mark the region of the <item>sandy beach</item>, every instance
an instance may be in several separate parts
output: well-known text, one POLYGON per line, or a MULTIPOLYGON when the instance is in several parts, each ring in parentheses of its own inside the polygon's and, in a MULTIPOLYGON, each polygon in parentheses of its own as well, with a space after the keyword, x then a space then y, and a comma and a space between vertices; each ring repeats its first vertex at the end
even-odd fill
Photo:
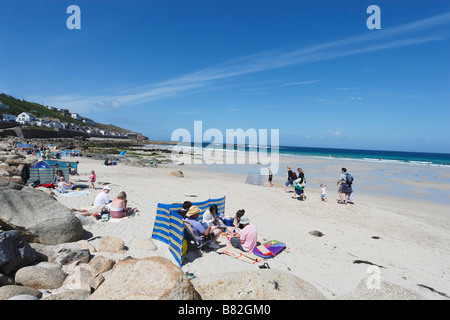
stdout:
MULTIPOLYGON (((280 171, 274 178, 275 185, 271 188, 245 184, 246 174, 242 174, 235 168, 218 169, 208 165, 192 165, 162 164, 158 168, 127 165, 119 162, 117 166, 103 166, 101 161, 90 158, 79 157, 79 176, 71 177, 72 182, 87 183, 91 169, 96 171, 97 177, 96 190, 90 189, 88 195, 69 197, 59 194, 56 199, 70 208, 81 208, 89 206, 104 184, 111 186, 110 200, 123 190, 127 193, 130 206, 139 207, 140 213, 131 217, 103 222, 88 218, 84 219, 85 239, 100 236, 114 236, 123 239, 128 251, 122 255, 110 254, 116 260, 131 256, 138 258, 154 255, 163 256, 175 262, 165 243, 154 240, 159 249, 155 251, 136 250, 134 245, 138 240, 151 238, 158 203, 181 203, 187 199, 193 202, 226 196, 225 215, 233 216, 238 209, 243 209, 258 229, 258 236, 263 239, 283 241, 287 244, 288 249, 275 258, 266 260, 271 269, 287 271, 311 283, 329 299, 340 298, 353 292, 360 283, 375 273, 372 266, 377 265, 381 282, 391 283, 411 291, 426 299, 447 299, 437 292, 450 295, 450 276, 448 270, 450 263, 450 220, 448 204, 409 198, 382 196, 370 192, 376 185, 367 183, 374 171, 380 170, 380 164, 358 162, 345 164, 356 177, 354 188, 357 196, 353 205, 338 204, 336 183, 342 162, 337 161, 324 164, 316 159, 303 159, 281 158, 280 171), (286 162, 294 168, 302 166, 307 178, 306 201, 293 200, 291 192, 284 193, 285 167, 286 162), (327 184, 327 203, 320 200, 320 183, 327 184), (309 167, 320 167, 328 173, 315 176, 313 170, 308 171, 309 167), (173 176, 170 172, 179 170, 183 172, 184 178, 173 176), (313 236, 310 231, 321 231, 322 237, 313 236)), ((205 250, 201 257, 196 257, 182 266, 182 270, 199 278, 218 273, 257 269, 259 264, 249 264, 211 250, 205 250)), ((391 167, 383 166, 391 174, 397 174, 398 184, 407 186, 411 183, 391 167)), ((419 167, 410 168, 403 166, 403 170, 427 170, 419 167)), ((444 183, 437 186, 448 190, 449 185, 444 183)), ((442 168, 442 175, 448 174, 448 168, 442 168)))

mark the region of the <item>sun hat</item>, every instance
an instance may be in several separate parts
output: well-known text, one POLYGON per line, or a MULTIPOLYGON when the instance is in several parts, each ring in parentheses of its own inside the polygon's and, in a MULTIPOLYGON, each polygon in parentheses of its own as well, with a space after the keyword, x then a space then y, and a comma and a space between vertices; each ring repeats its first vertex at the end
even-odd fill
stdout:
POLYGON ((190 217, 201 212, 200 208, 199 208, 196 206, 191 206, 186 214, 187 217, 190 217))
POLYGON ((103 187, 103 190, 109 190, 110 192, 111 188, 107 185, 103 187))
POLYGON ((243 215, 240 219, 239 223, 242 224, 248 224, 250 223, 250 219, 247 217, 249 216, 243 215))

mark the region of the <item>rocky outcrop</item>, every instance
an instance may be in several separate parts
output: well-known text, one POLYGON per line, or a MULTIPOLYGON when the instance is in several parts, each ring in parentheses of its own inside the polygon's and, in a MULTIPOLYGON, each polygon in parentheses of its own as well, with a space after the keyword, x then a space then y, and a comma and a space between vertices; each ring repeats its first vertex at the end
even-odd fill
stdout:
POLYGON ((70 210, 51 196, 41 191, 28 187, 23 187, 21 191, 9 187, 1 188, 2 195, 0 198, 0 226, 5 230, 19 230, 22 236, 29 242, 35 242, 52 245, 80 240, 83 232, 82 224, 70 210))
POLYGON ((0 233, 0 272, 6 275, 10 275, 12 274, 22 267, 33 263, 38 260, 38 256, 36 252, 23 238, 20 234, 20 232, 15 230, 11 230, 6 232, 0 233))
POLYGON ((194 279, 192 282, 196 289, 203 299, 208 300, 305 300, 323 300, 327 298, 317 289, 309 283, 289 273, 283 271, 270 269, 271 270, 253 270, 241 272, 227 273, 194 279))
POLYGON ((109 277, 89 298, 89 300, 188 300, 194 300, 201 299, 191 282, 185 275, 183 271, 169 260, 161 257, 147 257, 149 258, 123 260, 118 262, 113 268, 109 277))

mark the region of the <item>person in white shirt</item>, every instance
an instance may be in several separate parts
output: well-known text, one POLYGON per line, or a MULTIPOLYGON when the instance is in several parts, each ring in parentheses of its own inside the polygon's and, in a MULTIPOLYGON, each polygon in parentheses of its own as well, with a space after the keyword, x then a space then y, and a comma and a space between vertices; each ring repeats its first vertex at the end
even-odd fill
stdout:
POLYGON ((109 208, 110 203, 111 201, 109 200, 108 195, 111 189, 109 186, 105 186, 102 191, 95 197, 94 204, 91 206, 86 208, 78 209, 74 209, 76 208, 71 209, 72 212, 77 213, 83 216, 90 216, 95 214, 101 212, 102 208, 105 207, 109 208))
POLYGON ((204 212, 203 217, 202 223, 205 228, 209 226, 214 226, 218 224, 217 217, 218 212, 218 208, 217 205, 212 205, 209 209, 204 212))
POLYGON ((106 206, 110 204, 110 199, 109 201, 108 195, 111 189, 109 186, 105 186, 103 189, 95 198, 93 206, 96 207, 101 207, 106 206))
POLYGON ((326 198, 326 185, 321 184, 320 186, 321 188, 321 199, 322 201, 326 201, 325 196, 326 198))

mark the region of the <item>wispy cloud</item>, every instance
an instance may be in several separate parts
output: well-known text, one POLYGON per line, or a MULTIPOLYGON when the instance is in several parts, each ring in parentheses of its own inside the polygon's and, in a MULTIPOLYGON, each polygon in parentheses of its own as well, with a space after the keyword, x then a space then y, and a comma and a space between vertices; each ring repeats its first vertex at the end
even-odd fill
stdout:
POLYGON ((299 85, 312 84, 320 82, 320 80, 313 80, 309 81, 295 82, 293 82, 288 83, 281 85, 284 86, 295 86, 299 85))
MULTIPOLYGON (((94 96, 72 95, 45 98, 46 102, 52 105, 65 105, 79 112, 103 110, 107 108, 117 108, 169 98, 219 84, 221 80, 229 79, 257 72, 261 72, 293 65, 328 60, 353 55, 422 44, 445 39, 441 36, 423 34, 433 28, 450 24, 450 12, 440 15, 392 28, 388 28, 377 31, 371 32, 292 51, 280 50, 274 50, 236 58, 215 66, 157 83, 128 88, 115 94, 106 94, 94 96), (423 36, 418 36, 419 32, 423 36)), ((293 82, 285 85, 301 85, 315 83, 320 80, 293 82)))

